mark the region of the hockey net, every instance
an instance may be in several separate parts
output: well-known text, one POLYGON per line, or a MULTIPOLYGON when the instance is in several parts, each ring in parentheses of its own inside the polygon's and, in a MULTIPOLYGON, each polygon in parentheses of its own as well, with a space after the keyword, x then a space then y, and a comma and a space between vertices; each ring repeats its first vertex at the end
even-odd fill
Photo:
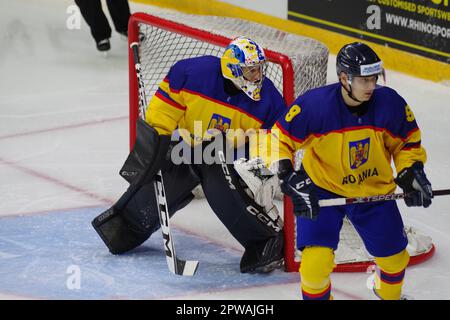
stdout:
MULTIPOLYGON (((129 24, 129 43, 139 42, 142 73, 144 79, 146 96, 150 98, 155 92, 172 65, 178 60, 205 55, 221 56, 224 50, 231 40, 238 36, 248 36, 263 46, 269 61, 266 76, 271 79, 289 104, 299 95, 310 89, 325 85, 329 50, 321 43, 313 39, 303 37, 241 19, 212 16, 189 15, 177 12, 160 10, 157 16, 137 12, 131 16, 129 24)), ((374 259, 365 251, 363 243, 350 222, 345 221, 340 236, 340 244, 336 254, 337 271, 366 271, 374 259)), ((285 264, 287 271, 297 271, 302 253, 295 247, 296 229, 291 200, 284 198, 285 264)), ((417 263, 426 259, 432 255, 434 248, 429 237, 424 236, 415 229, 408 227, 406 231, 410 240, 409 252, 413 256, 412 263, 417 263)), ((130 147, 134 146, 136 122, 138 115, 138 89, 131 49, 129 53, 130 101, 130 147)))

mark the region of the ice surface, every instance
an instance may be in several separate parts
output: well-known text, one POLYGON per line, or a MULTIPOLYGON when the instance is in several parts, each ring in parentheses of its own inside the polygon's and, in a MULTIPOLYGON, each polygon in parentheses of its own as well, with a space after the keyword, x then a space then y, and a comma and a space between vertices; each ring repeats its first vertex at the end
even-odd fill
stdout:
MULTIPOLYGON (((90 225, 91 219, 114 202, 123 192, 128 184, 117 174, 128 153, 128 80, 127 43, 114 33, 112 39, 112 49, 107 58, 98 53, 84 20, 79 31, 66 28, 67 8, 74 3, 69 0, 16 0, 0 3, 0 217, 0 298, 124 299, 299 299, 299 276, 295 273, 275 272, 268 276, 252 276, 239 274, 239 261, 243 249, 228 233, 203 200, 197 200, 176 215, 173 220, 175 243, 180 258, 201 260, 198 274, 188 279, 170 274, 165 264, 160 233, 155 234, 141 248, 121 257, 111 256, 90 225), (70 280, 69 266, 78 266, 81 273, 80 289, 69 289, 66 282, 70 280)), ((395 89, 406 99, 413 110, 423 133, 423 144, 428 152, 427 173, 435 189, 449 188, 450 168, 450 87, 388 70, 388 85, 395 89)), ((450 197, 438 197, 430 209, 410 209, 399 203, 406 223, 417 227, 432 237, 438 250, 429 262, 407 269, 404 292, 418 299, 450 299, 450 197)), ((372 299, 373 295, 366 285, 368 274, 332 274, 335 299, 372 299)), ((131 3, 132 11, 154 11, 158 9, 131 3)), ((334 82, 334 57, 330 55, 329 82, 334 82)))

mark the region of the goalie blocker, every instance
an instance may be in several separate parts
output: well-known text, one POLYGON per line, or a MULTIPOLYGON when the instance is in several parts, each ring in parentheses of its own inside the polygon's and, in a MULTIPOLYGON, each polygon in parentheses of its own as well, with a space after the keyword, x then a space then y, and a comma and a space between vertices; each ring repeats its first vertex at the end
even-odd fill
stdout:
POLYGON ((169 158, 171 149, 168 136, 159 136, 157 132, 143 121, 138 121, 136 142, 119 174, 131 183, 126 193, 108 210, 101 214, 92 221, 93 226, 112 254, 121 254, 137 247, 147 240, 151 234, 160 228, 157 205, 153 184, 153 177, 160 168, 164 179, 164 184, 170 216, 187 205, 194 197, 191 191, 200 183, 210 206, 216 215, 234 237, 245 249, 240 265, 240 270, 244 273, 269 272, 283 265, 283 243, 282 220, 273 210, 269 213, 246 192, 246 185, 236 172, 232 164, 226 164, 226 147, 216 153, 217 161, 213 164, 186 164, 174 165, 169 158))

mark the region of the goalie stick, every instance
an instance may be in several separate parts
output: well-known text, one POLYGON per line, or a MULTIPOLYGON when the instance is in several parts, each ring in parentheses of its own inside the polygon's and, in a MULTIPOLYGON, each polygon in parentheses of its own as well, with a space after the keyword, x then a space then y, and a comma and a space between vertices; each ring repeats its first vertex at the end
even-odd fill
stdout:
MULTIPOLYGON (((194 275, 198 267, 198 261, 186 261, 177 258, 170 228, 168 207, 163 178, 161 170, 158 170, 154 179, 154 187, 158 205, 158 211, 161 227, 164 243, 167 264, 170 271, 176 275, 190 276, 194 275)), ((136 42, 132 42, 129 47, 133 50, 133 55, 139 90, 139 115, 141 119, 145 119, 145 109, 147 105, 144 87, 144 83, 142 77, 140 60, 139 55, 139 44, 136 42)))
MULTIPOLYGON (((379 195, 364 197, 340 198, 329 199, 319 200, 319 206, 322 207, 344 205, 349 204, 364 203, 384 201, 397 200, 405 198, 407 194, 403 193, 398 193, 396 194, 389 194, 379 195)), ((433 190, 433 196, 437 196, 450 195, 450 189, 444 189, 440 190, 433 190)))

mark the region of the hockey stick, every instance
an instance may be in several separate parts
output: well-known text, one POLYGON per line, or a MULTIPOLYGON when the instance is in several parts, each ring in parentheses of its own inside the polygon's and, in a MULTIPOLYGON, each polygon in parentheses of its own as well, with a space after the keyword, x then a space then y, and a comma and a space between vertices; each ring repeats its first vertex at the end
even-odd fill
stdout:
MULTIPOLYGON (((171 233, 169 219, 170 219, 168 209, 167 200, 165 192, 163 178, 161 170, 158 170, 154 179, 154 187, 158 205, 158 210, 161 227, 164 243, 167 264, 170 271, 175 274, 179 275, 190 276, 194 275, 198 267, 198 261, 186 261, 177 258, 173 240, 171 233)), ((139 115, 141 119, 145 119, 145 109, 147 105, 144 87, 144 83, 142 77, 138 46, 140 45, 136 42, 132 42, 129 47, 133 50, 133 55, 138 83, 139 93, 139 115)))
MULTIPOLYGON (((398 193, 396 194, 391 194, 379 195, 364 197, 340 198, 329 199, 319 200, 319 206, 322 207, 343 205, 361 203, 366 203, 384 201, 397 200, 405 198, 406 194, 404 193, 398 193)), ((440 190, 433 190, 433 196, 437 196, 450 195, 450 189, 444 189, 440 190)))
POLYGON ((145 113, 147 104, 147 100, 146 100, 144 83, 142 77, 142 72, 139 54, 139 44, 136 42, 130 43, 130 47, 133 51, 133 56, 138 85, 139 101, 139 116, 141 119, 145 119, 145 113))
MULTIPOLYGON (((319 200, 319 206, 321 207, 336 206, 349 204, 364 203, 376 202, 383 201, 397 200, 405 198, 406 194, 404 193, 398 193, 396 194, 388 194, 363 197, 340 198, 328 199, 319 200)), ((450 189, 443 189, 441 190, 433 190, 433 196, 450 195, 450 189)), ((299 168, 303 158, 303 151, 296 154, 296 160, 295 160, 299 168)))

